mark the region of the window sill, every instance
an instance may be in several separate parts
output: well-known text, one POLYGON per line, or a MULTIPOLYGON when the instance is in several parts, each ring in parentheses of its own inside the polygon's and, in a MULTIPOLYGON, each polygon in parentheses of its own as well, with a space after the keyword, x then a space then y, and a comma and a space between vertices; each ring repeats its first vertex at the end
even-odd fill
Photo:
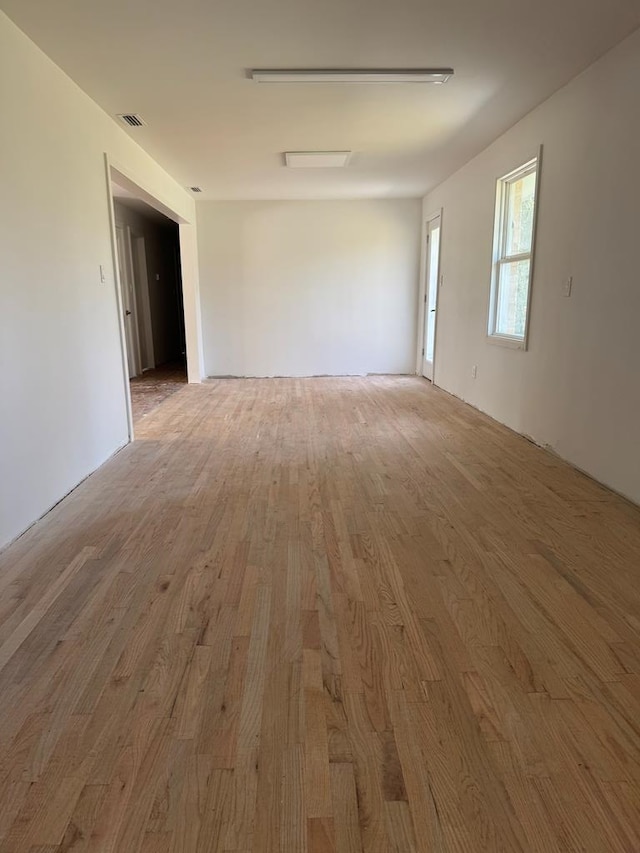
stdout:
POLYGON ((486 339, 489 344, 495 345, 518 350, 526 351, 527 347, 526 340, 517 339, 499 335, 487 335, 486 339))

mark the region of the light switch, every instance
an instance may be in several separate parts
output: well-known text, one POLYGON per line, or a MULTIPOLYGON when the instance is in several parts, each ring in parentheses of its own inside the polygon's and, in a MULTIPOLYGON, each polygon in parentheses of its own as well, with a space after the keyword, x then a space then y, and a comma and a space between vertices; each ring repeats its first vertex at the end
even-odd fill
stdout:
POLYGON ((570 275, 563 283, 562 295, 565 297, 571 297, 573 279, 570 275))
POLYGON ((100 272, 100 282, 105 284, 106 280, 106 276, 104 268, 105 267, 101 264, 99 268, 100 272))

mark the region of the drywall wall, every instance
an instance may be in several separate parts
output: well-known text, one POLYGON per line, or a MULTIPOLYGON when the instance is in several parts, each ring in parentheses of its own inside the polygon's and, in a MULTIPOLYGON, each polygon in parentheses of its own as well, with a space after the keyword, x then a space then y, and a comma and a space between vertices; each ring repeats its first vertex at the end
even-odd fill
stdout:
MULTIPOLYGON (((110 198, 107 189, 104 155, 107 151, 113 163, 188 222, 195 218, 193 199, 0 12, 0 112, 4 116, 0 133, 0 384, 0 545, 14 538, 129 439, 110 230, 110 198), (106 282, 100 282, 100 265, 104 267, 106 282)), ((185 238, 195 252, 191 225, 184 224, 185 238)), ((195 274, 188 286, 198 287, 195 274)))
POLYGON ((147 274, 147 287, 152 329, 154 364, 148 366, 158 366, 181 358, 183 353, 184 333, 180 315, 182 311, 182 298, 179 276, 179 242, 178 225, 168 220, 161 222, 157 216, 151 218, 142 212, 128 207, 116 199, 114 203, 116 223, 129 226, 132 235, 144 237, 147 274))
POLYGON ((420 218, 420 202, 415 200, 375 200, 361 201, 198 202, 198 232, 205 368, 208 375, 251 376, 389 373, 405 373, 414 371, 420 218))
POLYGON ((640 134, 640 35, 638 31, 529 115, 424 199, 424 217, 441 207, 444 211, 441 265, 445 285, 440 289, 436 354, 436 383, 510 426, 545 445, 606 484, 640 503, 640 278, 638 260, 640 173, 637 163, 640 134), (544 145, 528 352, 507 349, 487 342, 486 334, 496 179, 528 159, 540 143, 544 145), (563 297, 563 282, 573 275, 571 298, 563 297), (472 379, 472 366, 477 365, 477 379, 472 379))

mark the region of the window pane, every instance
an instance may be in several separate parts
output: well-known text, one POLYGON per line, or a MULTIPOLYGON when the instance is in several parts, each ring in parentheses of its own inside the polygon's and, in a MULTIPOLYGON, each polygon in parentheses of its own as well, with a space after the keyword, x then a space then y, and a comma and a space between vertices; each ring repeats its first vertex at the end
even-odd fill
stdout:
POLYGON ((496 311, 496 324, 495 333, 523 338, 525 333, 528 293, 530 260, 500 264, 496 311))
POLYGON ((506 231, 505 238, 505 255, 510 256, 531 251, 533 232, 533 222, 535 198, 536 173, 534 172, 507 184, 507 192, 506 221, 504 225, 506 231))

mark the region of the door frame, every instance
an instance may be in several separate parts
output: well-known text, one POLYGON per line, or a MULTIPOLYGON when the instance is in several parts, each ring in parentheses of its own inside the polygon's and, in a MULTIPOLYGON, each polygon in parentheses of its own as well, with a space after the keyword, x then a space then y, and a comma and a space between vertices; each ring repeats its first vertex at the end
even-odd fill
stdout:
POLYGON ((105 151, 104 160, 112 265, 115 289, 117 316, 121 353, 121 371, 123 379, 129 442, 134 440, 134 432, 123 309, 122 288, 119 272, 116 237, 116 220, 112 186, 113 182, 133 192, 136 197, 141 199, 179 225, 180 258, 183 286, 182 297, 186 335, 187 379, 189 383, 200 383, 205 374, 200 309, 197 240, 195 229, 195 213, 191 220, 184 218, 169 205, 144 187, 143 183, 126 168, 112 160, 109 154, 105 151))
MULTIPOLYGON (((429 229, 432 221, 440 217, 440 239, 438 253, 438 293, 436 303, 437 307, 440 299, 440 291, 443 285, 443 277, 441 265, 442 253, 442 240, 444 217, 444 210, 442 207, 434 210, 429 214, 423 217, 423 224, 421 231, 420 282, 418 308, 418 328, 416 352, 416 375, 422 376, 424 339, 425 335, 425 306, 427 291, 429 268, 428 241, 429 229)), ((436 315, 434 327, 434 352, 431 383, 436 386, 436 350, 438 319, 438 309, 436 315)))

